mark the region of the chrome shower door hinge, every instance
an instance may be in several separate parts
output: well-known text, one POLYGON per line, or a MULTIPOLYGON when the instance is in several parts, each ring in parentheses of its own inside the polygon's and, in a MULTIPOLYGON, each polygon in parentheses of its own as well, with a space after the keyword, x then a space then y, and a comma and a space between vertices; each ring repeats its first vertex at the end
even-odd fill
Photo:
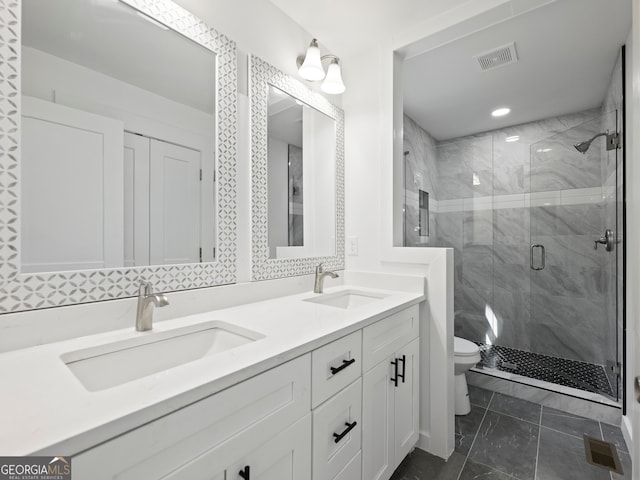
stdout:
POLYGON ((618 376, 622 375, 621 374, 621 364, 619 363, 615 363, 610 366, 612 373, 618 376))

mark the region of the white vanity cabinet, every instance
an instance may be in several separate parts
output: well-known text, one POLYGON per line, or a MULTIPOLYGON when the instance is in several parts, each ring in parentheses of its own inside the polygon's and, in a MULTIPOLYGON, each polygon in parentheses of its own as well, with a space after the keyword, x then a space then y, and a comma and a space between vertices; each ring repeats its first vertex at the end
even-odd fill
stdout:
POLYGON ((363 473, 363 480, 387 480, 399 464, 414 446, 418 438, 419 430, 419 351, 418 324, 418 307, 414 306, 363 329, 363 362, 365 370, 363 377, 363 443, 362 447, 363 473))
POLYGON ((165 478, 180 479, 242 479, 239 467, 253 469, 249 479, 273 480, 310 480, 311 474, 310 358, 307 354, 204 399, 73 457, 72 468, 74 479, 107 479, 132 480, 165 478))
POLYGON ((313 480, 386 480, 417 442, 419 430, 419 310, 417 305, 389 316, 359 331, 335 341, 312 352, 313 460, 313 480))
POLYGON ((120 480, 159 479, 188 480, 387 480, 418 439, 418 305, 396 313, 290 361, 71 457, 74 479, 104 480, 116 478, 120 480))

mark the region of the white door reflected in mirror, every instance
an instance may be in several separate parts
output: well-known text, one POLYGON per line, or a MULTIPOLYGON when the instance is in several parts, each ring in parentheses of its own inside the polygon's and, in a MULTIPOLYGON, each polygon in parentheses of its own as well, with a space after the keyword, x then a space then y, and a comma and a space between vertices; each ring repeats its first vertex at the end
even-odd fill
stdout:
POLYGON ((123 256, 123 190, 122 177, 123 125, 120 121, 70 108, 27 96, 22 97, 22 169, 22 270, 26 273, 101 268, 122 266, 123 256))
POLYGON ((334 256, 336 251, 335 199, 336 129, 335 120, 270 84, 268 100, 268 232, 269 258, 285 258, 323 256, 334 256))
MULTIPOLYGON (((158 265, 199 262, 201 253, 200 224, 200 152, 195 150, 139 135, 125 132, 125 200, 124 204, 125 266, 158 265)), ((211 244, 205 251, 212 252, 211 244)))

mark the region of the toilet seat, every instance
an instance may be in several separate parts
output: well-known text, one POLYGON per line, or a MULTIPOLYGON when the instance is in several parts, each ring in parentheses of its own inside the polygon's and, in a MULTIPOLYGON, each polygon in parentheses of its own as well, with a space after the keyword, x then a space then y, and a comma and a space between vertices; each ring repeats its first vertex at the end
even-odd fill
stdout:
POLYGON ((460 357, 468 357, 476 355, 479 353, 479 347, 471 341, 461 338, 454 336, 454 355, 460 357))

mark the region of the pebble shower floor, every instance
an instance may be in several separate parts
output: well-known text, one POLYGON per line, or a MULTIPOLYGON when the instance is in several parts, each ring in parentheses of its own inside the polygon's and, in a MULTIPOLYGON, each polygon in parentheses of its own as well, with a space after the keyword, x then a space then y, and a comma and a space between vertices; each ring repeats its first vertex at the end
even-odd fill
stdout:
POLYGON ((487 345, 476 342, 480 349, 483 366, 543 381, 609 396, 614 397, 613 390, 603 366, 594 364, 544 355, 501 346, 487 345))

